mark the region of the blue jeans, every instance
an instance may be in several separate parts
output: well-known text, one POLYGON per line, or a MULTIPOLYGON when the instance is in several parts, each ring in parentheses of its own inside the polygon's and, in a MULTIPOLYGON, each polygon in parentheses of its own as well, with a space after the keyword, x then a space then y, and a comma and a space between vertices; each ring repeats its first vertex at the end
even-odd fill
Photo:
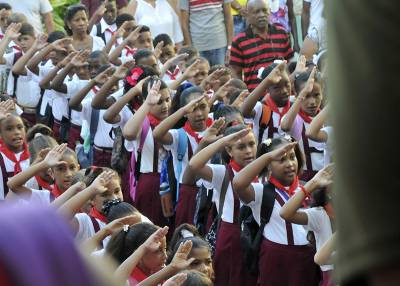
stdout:
POLYGON ((210 66, 217 65, 224 65, 225 63, 225 57, 227 48, 225 47, 220 48, 211 50, 204 51, 200 51, 200 56, 206 58, 209 62, 210 66))
POLYGON ((244 17, 240 15, 235 15, 234 17, 233 15, 234 29, 234 36, 235 36, 240 33, 245 31, 246 29, 246 21, 244 17))

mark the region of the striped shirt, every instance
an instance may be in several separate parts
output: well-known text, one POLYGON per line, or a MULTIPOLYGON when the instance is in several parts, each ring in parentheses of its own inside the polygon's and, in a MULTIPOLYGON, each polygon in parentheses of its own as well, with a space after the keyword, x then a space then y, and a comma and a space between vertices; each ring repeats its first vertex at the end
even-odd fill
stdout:
POLYGON ((281 26, 275 25, 269 25, 268 30, 268 34, 265 39, 253 33, 252 29, 249 27, 246 31, 239 34, 233 39, 231 51, 230 64, 233 66, 237 66, 242 68, 244 75, 244 81, 247 85, 250 91, 254 90, 261 81, 257 76, 259 68, 269 66, 275 59, 284 59, 288 60, 292 57, 294 53, 291 47, 290 38, 289 34, 281 26))

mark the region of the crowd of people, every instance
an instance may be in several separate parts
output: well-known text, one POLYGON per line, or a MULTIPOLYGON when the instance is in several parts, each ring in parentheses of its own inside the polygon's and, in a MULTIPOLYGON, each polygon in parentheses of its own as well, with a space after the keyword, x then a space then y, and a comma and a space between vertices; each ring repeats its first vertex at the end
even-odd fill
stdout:
POLYGON ((87 1, 69 6, 64 15, 64 31, 54 30, 48 0, 28 1, 31 7, 0 0, 0 230, 0 285, 140 285, 292 286, 335 285, 332 278, 335 243, 335 225, 331 197, 334 169, 332 158, 334 152, 327 94, 326 23, 322 0, 303 0, 302 31, 299 36, 292 0, 195 0, 175 0, 87 1), (25 10, 30 9, 43 18, 46 31, 25 10), (87 255, 84 260, 79 249, 82 245, 87 255), (92 270, 98 260, 101 271, 92 270))

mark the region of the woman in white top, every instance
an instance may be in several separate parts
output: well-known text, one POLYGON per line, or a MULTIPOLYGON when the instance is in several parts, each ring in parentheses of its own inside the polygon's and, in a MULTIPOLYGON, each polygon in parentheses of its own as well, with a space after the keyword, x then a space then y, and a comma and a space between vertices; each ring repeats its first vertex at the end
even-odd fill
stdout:
POLYGON ((266 140, 259 145, 258 158, 240 171, 234 178, 232 183, 233 189, 238 195, 241 201, 250 207, 255 220, 260 226, 262 220, 267 220, 262 232, 263 237, 259 251, 259 281, 261 286, 288 286, 292 285, 301 286, 307 286, 318 285, 320 278, 320 272, 314 261, 314 250, 307 241, 307 233, 302 226, 290 223, 281 218, 279 212, 287 200, 298 191, 307 192, 313 187, 322 187, 318 185, 312 185, 308 182, 304 187, 299 184, 298 174, 303 162, 302 155, 297 142, 293 143, 290 135, 266 140), (261 173, 268 173, 269 181, 265 186, 260 183, 252 183, 252 179, 261 173))
POLYGON ((154 37, 160 34, 168 34, 171 38, 175 44, 179 44, 183 42, 183 35, 179 19, 176 13, 173 8, 170 4, 168 0, 133 0, 130 4, 130 10, 135 17, 137 24, 141 25, 145 25, 149 27, 152 35, 154 37))
POLYGON ((104 41, 99 37, 95 36, 91 36, 88 29, 89 25, 86 8, 83 4, 79 4, 68 6, 65 14, 64 27, 65 30, 69 36, 72 36, 72 45, 76 51, 87 49, 91 51, 102 50, 105 46, 104 41))

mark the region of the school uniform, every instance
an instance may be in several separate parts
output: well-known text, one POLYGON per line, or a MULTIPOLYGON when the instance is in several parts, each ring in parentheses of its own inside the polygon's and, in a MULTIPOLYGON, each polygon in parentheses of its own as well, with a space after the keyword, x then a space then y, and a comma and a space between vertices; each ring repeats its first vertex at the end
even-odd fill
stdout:
MULTIPOLYGON (((275 201, 269 223, 266 224, 263 233, 263 240, 261 246, 259 257, 259 267, 260 271, 259 278, 260 286, 273 286, 277 285, 284 286, 289 286, 293 285, 300 286, 309 286, 318 285, 320 277, 319 269, 314 262, 314 249, 309 246, 307 239, 307 234, 303 226, 286 222, 279 214, 282 207, 289 199, 289 195, 285 192, 275 187, 275 201)), ((259 225, 261 216, 260 216, 264 185, 260 183, 252 183, 256 199, 247 205, 252 209, 253 216, 259 225)), ((299 191, 298 187, 295 191, 299 191)))
MULTIPOLYGON (((4 200, 9 190, 7 184, 9 178, 22 171, 27 169, 29 167, 30 163, 29 153, 26 146, 25 150, 18 153, 14 153, 10 151, 6 152, 4 151, 0 151, 0 201, 4 200), (14 154, 15 158, 11 158, 14 154)), ((5 143, 0 143, 3 144, 5 143)))
MULTIPOLYGON (((8 78, 11 69, 5 65, 0 65, 0 94, 7 94, 7 86, 8 78)), ((20 53, 21 51, 21 49, 12 41, 11 41, 5 51, 5 54, 14 53, 20 53)), ((0 40, 5 36, 1 34, 0 34, 0 40)))
MULTIPOLYGON (((75 238, 78 242, 82 242, 94 236, 94 234, 106 226, 107 223, 103 220, 96 218, 85 213, 78 213, 73 217, 77 220, 78 224, 78 230, 75 236, 75 238)), ((105 246, 104 244, 103 242, 103 246, 105 246)), ((107 241, 109 240, 104 240, 107 241)))
MULTIPOLYGON (((168 85, 179 78, 182 74, 182 73, 177 65, 173 70, 174 71, 167 70, 162 79, 167 85, 168 85)), ((161 67, 162 69, 162 66, 161 67)))
POLYGON ((98 24, 94 25, 90 33, 91 36, 95 36, 99 37, 103 40, 104 44, 107 44, 111 39, 112 35, 116 32, 117 28, 116 24, 108 25, 102 17, 100 21, 98 24))
POLYGON ((147 279, 148 278, 148 274, 147 276, 138 266, 134 268, 129 278, 129 285, 131 286, 135 286, 139 284, 141 282, 147 279))
POLYGON ((213 188, 213 201, 217 207, 218 213, 222 212, 220 226, 217 232, 217 237, 215 253, 213 261, 215 272, 215 286, 222 286, 226 285, 235 286, 253 286, 257 285, 257 277, 250 274, 247 270, 243 260, 243 255, 241 250, 240 235, 240 226, 238 221, 240 212, 240 207, 243 205, 240 201, 236 193, 233 192, 231 183, 233 178, 239 170, 235 170, 229 165, 227 166, 223 165, 207 164, 212 170, 212 179, 211 184, 213 188), (221 192, 226 170, 228 170, 230 182, 227 189, 222 210, 219 209, 221 192))
POLYGON ((324 149, 324 167, 332 162, 333 162, 334 147, 333 140, 333 127, 331 126, 327 126, 321 129, 321 131, 325 132, 327 135, 327 141, 325 142, 324 149))
POLYGON ((324 143, 315 141, 310 139, 306 136, 306 130, 309 128, 312 118, 302 113, 297 115, 296 116, 291 129, 289 133, 299 144, 300 148, 305 156, 305 167, 300 179, 304 181, 308 181, 313 178, 316 173, 324 167, 324 143))
POLYGON ((134 57, 138 49, 136 48, 130 48, 129 46, 125 46, 122 50, 119 58, 122 64, 126 63, 126 62, 134 60, 134 57))

